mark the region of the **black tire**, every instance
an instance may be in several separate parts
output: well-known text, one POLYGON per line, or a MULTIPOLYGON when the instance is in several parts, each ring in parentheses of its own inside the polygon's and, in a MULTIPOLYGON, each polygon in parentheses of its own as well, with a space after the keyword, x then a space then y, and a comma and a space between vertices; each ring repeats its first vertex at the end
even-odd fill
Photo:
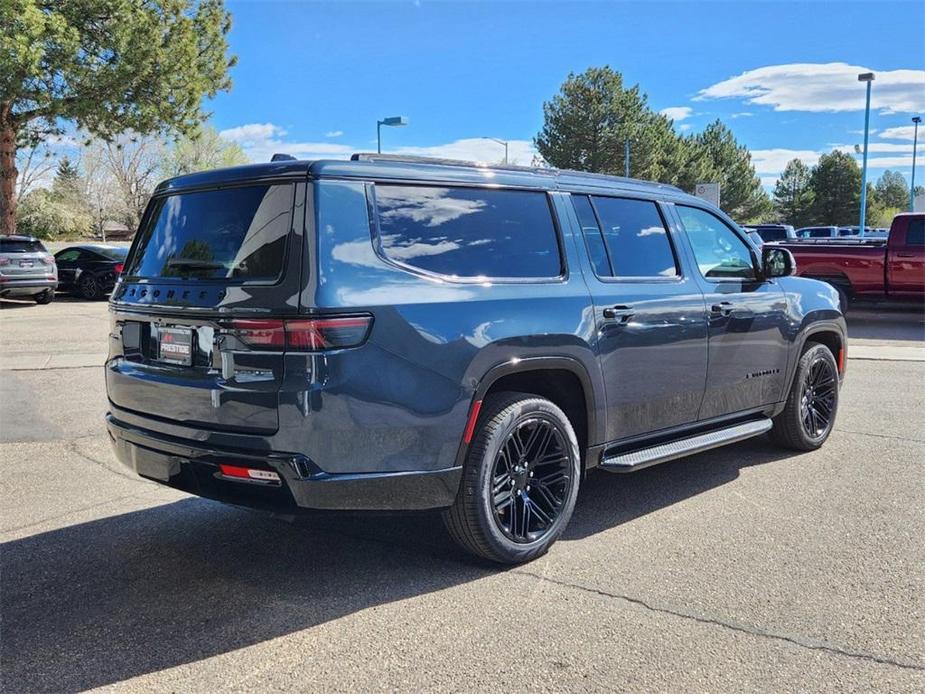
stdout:
POLYGON ((832 431, 837 413, 839 395, 838 370, 835 358, 827 346, 821 344, 808 342, 797 366, 796 373, 783 411, 772 420, 774 425, 770 433, 771 439, 779 445, 793 450, 808 451, 817 449, 823 445, 832 431))
POLYGON ((90 300, 99 300, 103 295, 102 289, 98 280, 93 275, 84 273, 79 279, 77 283, 77 289, 78 293, 83 299, 90 300))
POLYGON ((54 300, 54 292, 52 289, 48 289, 34 296, 33 298, 36 303, 42 305, 46 305, 50 303, 54 300))
POLYGON ((484 400, 477 430, 464 463, 463 476, 455 503, 442 515, 449 534, 462 548, 475 555, 503 564, 518 564, 530 561, 544 554, 562 533, 573 513, 578 490, 581 469, 579 448, 573 427, 562 410, 549 400, 530 394, 506 392, 492 395, 484 400))

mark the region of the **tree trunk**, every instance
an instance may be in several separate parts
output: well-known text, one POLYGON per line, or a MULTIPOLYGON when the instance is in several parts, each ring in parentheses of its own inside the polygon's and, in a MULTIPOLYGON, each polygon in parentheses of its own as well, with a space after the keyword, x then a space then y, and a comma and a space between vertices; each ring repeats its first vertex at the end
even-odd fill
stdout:
POLYGON ((15 234, 16 224, 15 212, 16 206, 16 199, 15 190, 18 173, 16 166, 16 155, 17 133, 15 125, 10 117, 8 104, 2 104, 0 108, 0 234, 15 234))

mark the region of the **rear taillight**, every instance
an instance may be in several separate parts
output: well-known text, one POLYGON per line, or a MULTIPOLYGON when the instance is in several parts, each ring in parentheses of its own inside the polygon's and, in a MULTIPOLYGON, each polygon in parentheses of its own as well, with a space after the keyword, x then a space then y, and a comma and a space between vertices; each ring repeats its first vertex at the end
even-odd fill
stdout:
POLYGON ((291 320, 269 319, 235 320, 230 323, 231 332, 239 339, 250 346, 262 349, 301 351, 315 351, 353 347, 361 345, 367 338, 372 320, 372 316, 349 316, 291 320))
POLYGON ((0 257, 0 266, 5 266, 10 264, 11 262, 10 258, 6 257, 0 257))
POLYGON ((43 255, 39 257, 40 262, 46 265, 54 265, 55 262, 53 256, 49 255, 43 255))
POLYGON ((122 263, 116 263, 113 269, 113 272, 117 275, 121 275, 124 269, 124 264, 122 263))

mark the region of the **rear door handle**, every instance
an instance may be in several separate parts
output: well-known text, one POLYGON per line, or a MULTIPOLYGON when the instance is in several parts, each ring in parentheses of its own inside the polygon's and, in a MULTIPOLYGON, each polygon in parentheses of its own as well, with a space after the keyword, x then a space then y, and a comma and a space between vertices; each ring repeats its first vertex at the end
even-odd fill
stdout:
POLYGON ((612 307, 607 307, 603 309, 603 317, 607 320, 618 321, 621 323, 626 323, 636 314, 632 306, 626 305, 616 305, 612 307))

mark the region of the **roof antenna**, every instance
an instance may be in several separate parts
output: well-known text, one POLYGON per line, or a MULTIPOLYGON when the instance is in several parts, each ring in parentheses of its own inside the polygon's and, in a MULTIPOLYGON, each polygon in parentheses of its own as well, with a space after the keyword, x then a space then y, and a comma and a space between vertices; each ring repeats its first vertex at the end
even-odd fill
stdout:
POLYGON ((283 153, 274 153, 271 158, 270 162, 285 161, 296 161, 295 157, 291 155, 283 153))

